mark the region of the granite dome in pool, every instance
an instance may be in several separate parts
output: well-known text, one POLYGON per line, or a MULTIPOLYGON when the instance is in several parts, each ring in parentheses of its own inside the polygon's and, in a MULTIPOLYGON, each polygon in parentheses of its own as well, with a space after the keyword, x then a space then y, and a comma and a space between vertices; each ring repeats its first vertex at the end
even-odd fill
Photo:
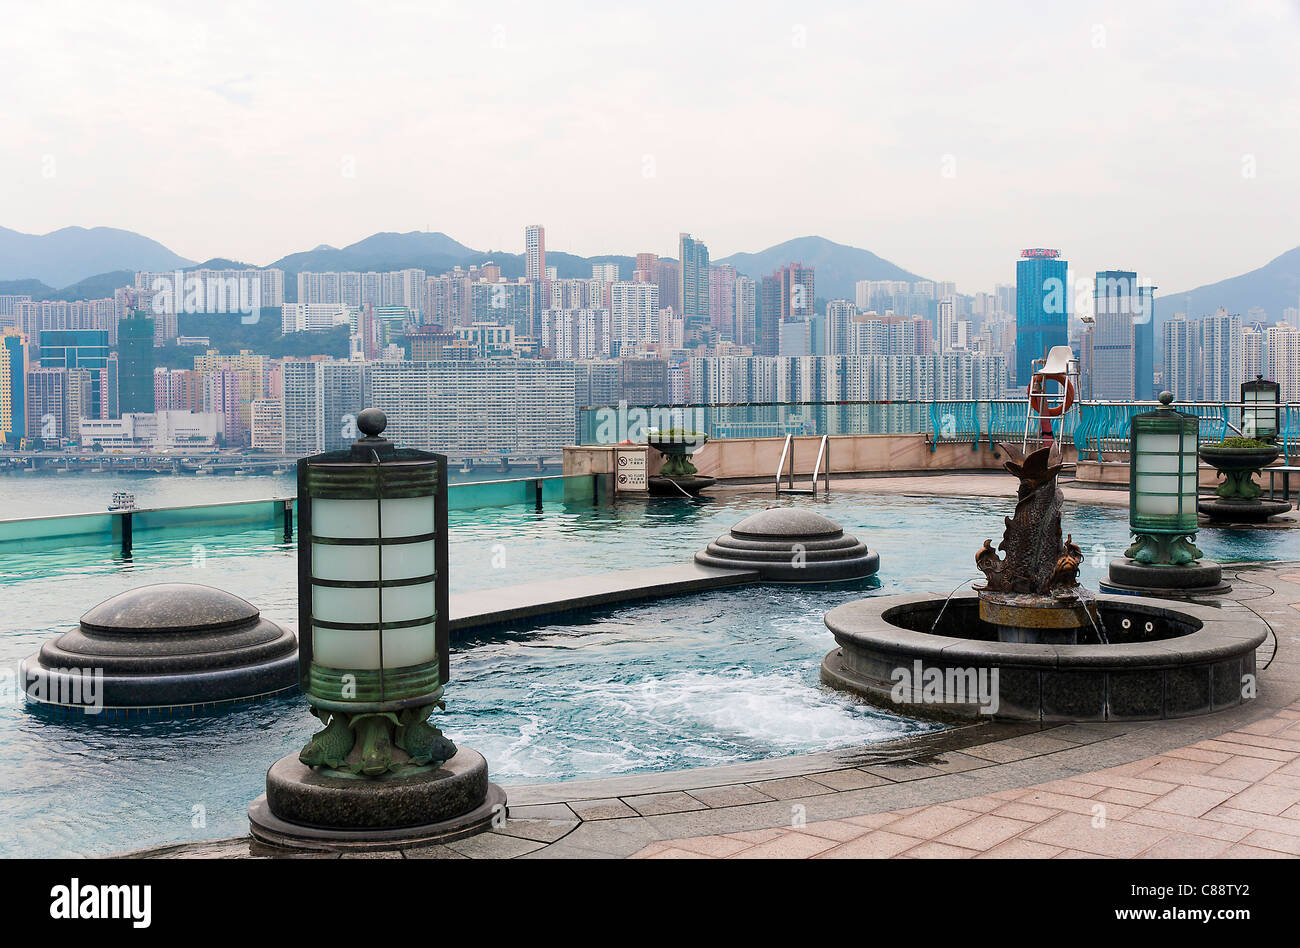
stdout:
POLYGON ((297 641, 293 634, 261 616, 257 607, 235 595, 213 587, 184 583, 165 583, 130 589, 94 606, 83 615, 78 627, 44 644, 36 654, 23 662, 21 673, 28 697, 38 705, 94 713, 99 709, 170 710, 262 697, 292 689, 297 683, 297 641))
POLYGON ((814 511, 799 507, 773 507, 746 517, 696 555, 695 560, 699 565, 723 568, 754 570, 765 580, 783 582, 837 582, 863 578, 877 573, 880 557, 854 536, 845 533, 838 523, 814 511))

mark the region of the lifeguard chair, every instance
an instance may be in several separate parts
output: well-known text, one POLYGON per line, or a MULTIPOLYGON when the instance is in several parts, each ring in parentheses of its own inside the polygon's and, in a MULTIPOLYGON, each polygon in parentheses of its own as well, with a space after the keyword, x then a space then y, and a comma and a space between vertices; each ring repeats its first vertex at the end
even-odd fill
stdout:
POLYGON ((1053 423, 1077 409, 1077 396, 1079 380, 1079 364, 1068 345, 1051 347, 1045 358, 1033 360, 1031 377, 1028 388, 1028 407, 1021 450, 1027 453, 1032 431, 1036 431, 1035 441, 1049 447, 1054 443, 1053 423), (1049 391, 1049 382, 1059 385, 1059 391, 1049 391))

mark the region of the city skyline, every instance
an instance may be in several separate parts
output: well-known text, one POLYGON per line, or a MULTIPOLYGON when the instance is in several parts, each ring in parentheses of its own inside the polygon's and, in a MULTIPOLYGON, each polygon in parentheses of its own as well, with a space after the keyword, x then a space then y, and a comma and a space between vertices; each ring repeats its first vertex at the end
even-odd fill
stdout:
POLYGON ((1285 209, 1300 204, 1295 131, 1277 117, 1300 93, 1294 69, 1298 15, 1293 3, 1261 2, 1245 6, 1234 25, 1209 20, 1209 9, 1159 3, 1134 12, 1109 3, 1039 11, 1030 23, 1006 5, 970 11, 948 4, 868 14, 836 6, 814 14, 794 7, 730 13, 694 11, 692 34, 666 41, 677 7, 656 12, 596 12, 572 32, 567 11, 506 8, 488 16, 460 4, 368 10, 363 24, 386 30, 384 45, 317 28, 295 8, 193 14, 145 4, 127 27, 110 4, 57 20, 18 8, 0 47, 17 147, 0 154, 2 226, 37 234, 72 225, 121 227, 148 235, 190 258, 234 257, 262 265, 321 243, 340 246, 378 231, 440 230, 476 247, 514 248, 525 224, 546 221, 548 247, 581 254, 675 252, 675 236, 685 230, 708 242, 714 260, 812 232, 877 253, 914 272, 985 290, 1008 279, 1005 261, 1025 246, 1061 246, 1083 274, 1118 266, 1143 269, 1156 284, 1180 292, 1249 269, 1299 243, 1285 209), (800 133, 752 138, 756 121, 800 133), (403 79, 417 104, 390 92, 403 79), (836 148, 806 148, 821 138, 836 148))

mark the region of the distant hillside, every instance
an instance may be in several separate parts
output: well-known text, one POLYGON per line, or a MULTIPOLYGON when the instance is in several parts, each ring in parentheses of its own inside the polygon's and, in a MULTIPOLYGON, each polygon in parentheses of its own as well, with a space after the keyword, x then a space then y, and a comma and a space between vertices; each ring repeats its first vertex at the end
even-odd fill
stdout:
POLYGON ((118 288, 134 285, 135 270, 118 270, 93 276, 57 290, 50 290, 38 298, 64 300, 101 299, 111 297, 118 288))
POLYGON ((926 279, 868 251, 834 242, 818 236, 809 236, 790 240, 755 253, 740 253, 711 261, 716 264, 731 264, 742 274, 758 279, 791 262, 799 262, 816 268, 815 289, 817 297, 828 299, 854 299, 854 284, 860 280, 902 280, 917 282, 926 279))
POLYGON ((87 228, 68 227, 43 235, 31 235, 0 227, 0 280, 36 279, 50 286, 62 287, 85 279, 91 275, 123 270, 165 270, 192 264, 156 241, 130 231, 104 227, 87 228))
POLYGON ((29 296, 35 300, 46 298, 48 294, 54 292, 53 288, 48 286, 40 281, 32 279, 0 280, 0 295, 6 295, 29 296))
POLYGON ((1257 306, 1265 311, 1269 321, 1281 320, 1284 308, 1300 306, 1300 247, 1296 247, 1257 269, 1241 275, 1179 293, 1157 294, 1156 321, 1161 323, 1177 312, 1185 312, 1190 318, 1212 314, 1221 306, 1231 313, 1239 313, 1245 318, 1250 309, 1257 306))
POLYGON ((304 271, 379 271, 412 267, 435 271, 442 269, 448 260, 456 261, 478 254, 442 232, 416 232, 401 234, 389 232, 376 234, 340 249, 323 245, 312 250, 289 255, 269 265, 285 270, 287 276, 304 271))

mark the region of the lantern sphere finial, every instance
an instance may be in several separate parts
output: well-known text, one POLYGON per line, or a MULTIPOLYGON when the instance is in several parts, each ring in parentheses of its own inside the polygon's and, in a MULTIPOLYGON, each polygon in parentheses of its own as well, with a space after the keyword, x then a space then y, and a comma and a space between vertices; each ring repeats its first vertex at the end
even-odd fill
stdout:
POLYGON ((1170 392, 1164 391, 1159 394, 1158 399, 1162 405, 1167 406, 1171 405, 1174 400, 1174 395, 1170 392))
POLYGON ((376 408, 368 408, 359 413, 356 421, 358 429, 367 437, 376 438, 380 436, 387 426, 387 419, 384 412, 376 408))

